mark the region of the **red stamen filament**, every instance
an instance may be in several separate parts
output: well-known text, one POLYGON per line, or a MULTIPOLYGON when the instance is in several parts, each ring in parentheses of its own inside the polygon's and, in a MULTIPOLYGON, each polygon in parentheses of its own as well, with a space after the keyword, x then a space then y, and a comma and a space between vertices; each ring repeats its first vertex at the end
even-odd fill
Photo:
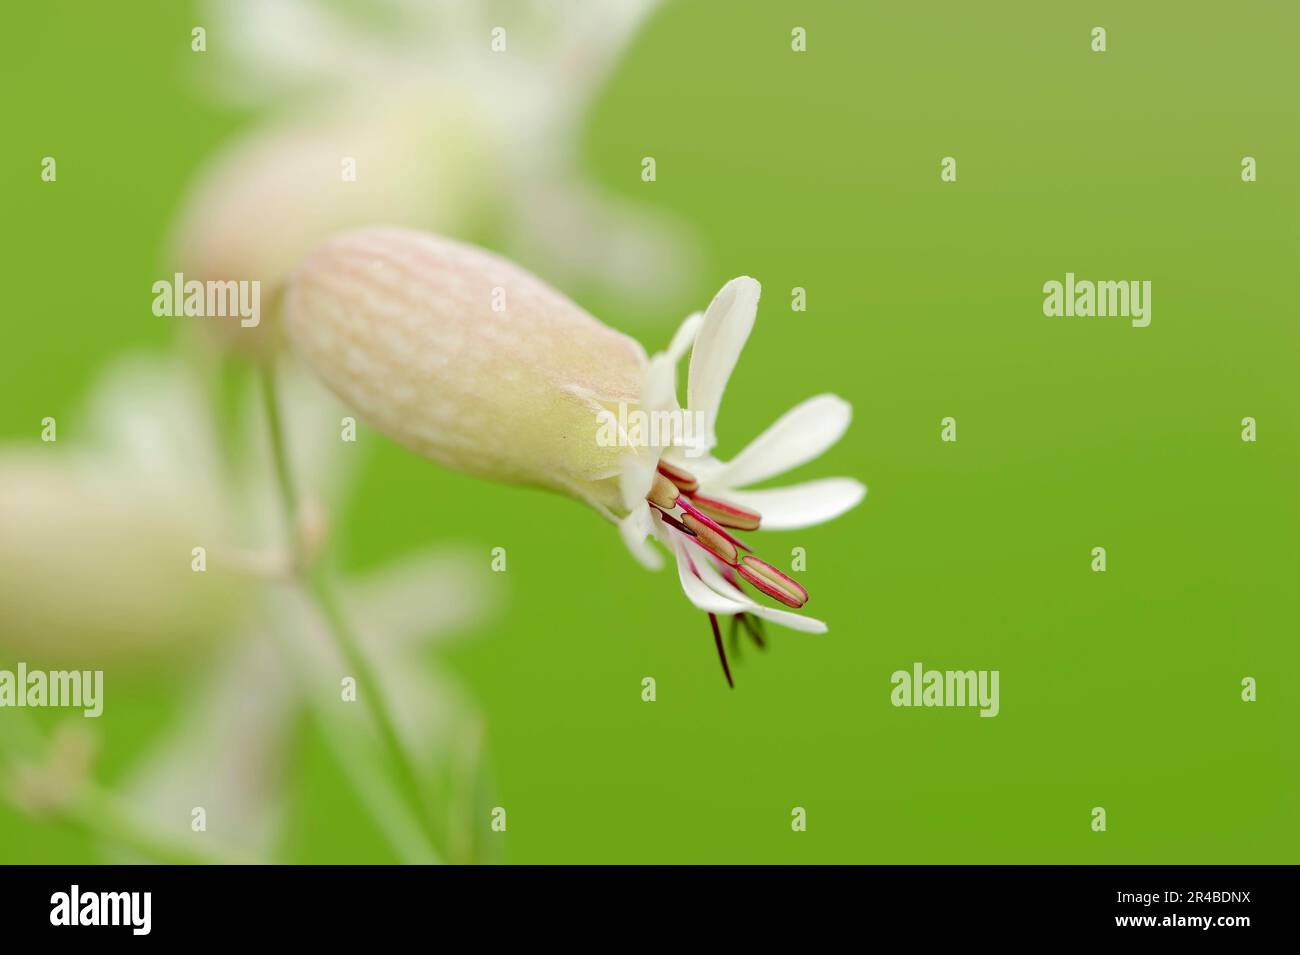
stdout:
POLYGON ((709 617, 714 636, 715 644, 728 685, 734 689, 734 682, 729 667, 716 614, 710 612, 709 617))

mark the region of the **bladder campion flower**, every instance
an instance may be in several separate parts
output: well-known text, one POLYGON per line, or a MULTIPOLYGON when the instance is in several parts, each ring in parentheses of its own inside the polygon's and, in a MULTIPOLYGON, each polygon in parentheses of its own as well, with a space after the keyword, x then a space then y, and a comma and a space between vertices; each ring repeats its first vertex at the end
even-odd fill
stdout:
POLYGON ((717 618, 729 614, 761 643, 761 620, 808 632, 825 632, 825 623, 794 612, 809 600, 806 589, 790 576, 756 556, 733 532, 804 527, 832 519, 858 504, 866 487, 849 478, 823 479, 780 489, 747 489, 819 456, 842 436, 852 415, 848 403, 830 394, 810 398, 787 413, 729 462, 712 457, 723 391, 754 323, 761 288, 747 276, 726 283, 705 312, 688 317, 666 351, 649 358, 637 342, 603 324, 532 275, 496 255, 462 244, 411 230, 375 228, 341 234, 314 251, 288 284, 286 325, 296 349, 332 389, 376 427, 413 450, 454 469, 495 480, 562 491, 586 503, 617 526, 633 555, 652 569, 662 562, 649 537, 672 553, 687 600, 709 615, 724 671, 730 677, 717 618), (597 440, 598 428, 626 418, 627 407, 642 411, 684 411, 703 422, 680 444, 597 440), (686 408, 678 408, 675 366, 690 352, 686 408), (743 590, 745 583, 790 610, 762 604, 743 590))

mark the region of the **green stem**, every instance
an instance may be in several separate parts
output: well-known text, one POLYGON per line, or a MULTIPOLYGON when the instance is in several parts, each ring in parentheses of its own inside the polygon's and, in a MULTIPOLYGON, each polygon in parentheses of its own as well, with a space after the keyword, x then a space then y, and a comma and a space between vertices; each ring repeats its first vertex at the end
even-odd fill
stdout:
POLYGON ((296 521, 298 514, 298 500, 289 462, 287 444, 284 437, 277 395, 273 359, 267 358, 259 367, 261 391, 270 440, 277 485, 287 522, 295 557, 298 556, 298 542, 296 530, 296 521))
MULTIPOLYGON (((315 716, 325 741, 330 747, 341 769, 395 853, 403 861, 410 864, 435 864, 439 858, 407 806, 405 795, 395 789, 374 752, 367 745, 369 740, 360 738, 353 730, 351 723, 343 720, 311 687, 300 686, 303 700, 315 716)), ((209 349, 200 349, 198 357, 206 385, 214 432, 222 433, 220 410, 221 405, 220 368, 215 366, 209 349)), ((307 664, 297 658, 300 649, 274 624, 270 631, 287 663, 297 673, 307 670, 307 664)), ((282 440, 273 444, 277 474, 285 474, 285 480, 277 480, 277 486, 292 493, 287 457, 279 453, 285 446, 282 440)), ((224 447, 229 468, 232 449, 227 442, 224 447)), ((257 366, 248 366, 258 375, 257 366)), ((304 678, 294 675, 301 685, 304 678)))
POLYGON ((326 629, 356 680, 359 699, 369 712, 390 761, 397 770, 401 787, 429 844, 437 846, 439 839, 432 822, 419 773, 408 753, 382 694, 381 684, 355 636, 334 590, 332 578, 324 568, 314 565, 302 549, 298 531, 299 500, 293 478, 278 404, 273 363, 269 359, 262 364, 260 371, 264 409, 271 441, 274 468, 290 537, 295 577, 304 593, 314 605, 326 625, 326 629))

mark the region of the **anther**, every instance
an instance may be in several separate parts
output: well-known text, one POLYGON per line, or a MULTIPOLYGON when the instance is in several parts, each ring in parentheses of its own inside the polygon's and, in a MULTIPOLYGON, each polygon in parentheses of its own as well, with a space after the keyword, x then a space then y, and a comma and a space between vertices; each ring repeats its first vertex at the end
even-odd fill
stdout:
POLYGON ((761 515, 756 511, 719 499, 706 496, 691 492, 685 492, 690 494, 691 502, 702 512, 722 526, 746 531, 758 530, 761 523, 761 515))
POLYGON ((751 551, 752 549, 730 534, 719 524, 696 507, 685 494, 678 497, 677 503, 686 514, 692 516, 700 523, 706 526, 723 539, 732 545, 736 550, 751 551))
POLYGON ((738 552, 735 546, 728 540, 703 521, 699 520, 695 515, 688 512, 682 516, 681 521, 695 536, 699 544, 728 565, 735 566, 737 561, 738 552))
POLYGON ((692 493, 698 490, 698 480, 689 472, 684 469, 661 460, 658 464, 658 472, 667 478, 683 492, 692 493))
POLYGON ((673 510, 679 502, 679 490, 670 480, 660 474, 656 474, 647 499, 651 503, 663 510, 673 510))
POLYGON ((801 608, 808 600, 808 591, 795 581, 769 564, 751 555, 746 555, 735 565, 738 572, 752 585, 765 594, 795 609, 801 608))

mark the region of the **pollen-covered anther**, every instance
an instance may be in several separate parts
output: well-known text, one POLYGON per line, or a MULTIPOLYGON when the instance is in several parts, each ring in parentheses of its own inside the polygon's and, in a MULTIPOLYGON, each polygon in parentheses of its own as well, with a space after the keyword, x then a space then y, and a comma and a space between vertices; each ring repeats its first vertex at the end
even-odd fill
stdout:
POLYGON ((809 598, 807 590, 794 580, 769 564, 751 555, 745 555, 735 566, 740 575, 760 591, 794 609, 802 608, 809 598))
POLYGON ((661 460, 658 464, 659 473, 670 480, 684 493, 691 494, 698 490, 698 480, 689 471, 661 460))
POLYGON ((697 542, 724 563, 730 566, 735 566, 738 558, 738 552, 733 543, 704 521, 689 512, 682 515, 681 520, 682 524, 695 535, 697 542))
POLYGON ((646 499, 652 504, 662 510, 669 511, 673 510, 678 506, 680 493, 678 488, 672 481, 660 474, 656 474, 649 493, 646 499))
POLYGON ((684 494, 678 498, 677 503, 685 515, 690 515, 699 523, 705 526, 728 543, 738 551, 752 551, 752 549, 741 541, 733 536, 720 524, 696 507, 688 496, 684 494))
POLYGON ((725 527, 746 531, 758 530, 761 523, 761 515, 756 511, 736 505, 727 501, 694 493, 688 492, 692 505, 719 524, 725 527))

